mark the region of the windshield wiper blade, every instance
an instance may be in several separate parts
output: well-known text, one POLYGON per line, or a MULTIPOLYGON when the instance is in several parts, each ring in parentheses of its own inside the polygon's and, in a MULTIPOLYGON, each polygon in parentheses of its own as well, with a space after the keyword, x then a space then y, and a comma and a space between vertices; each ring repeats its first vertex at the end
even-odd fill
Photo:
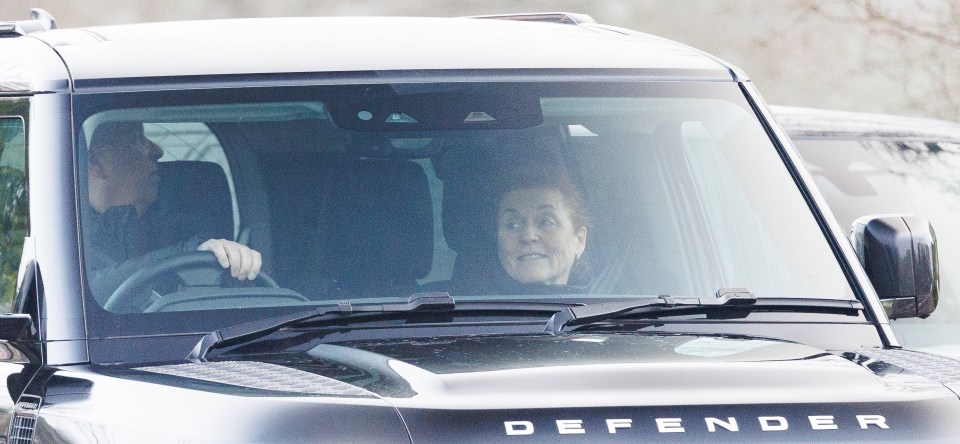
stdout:
POLYGON ((406 303, 354 305, 347 301, 341 301, 335 306, 325 306, 272 318, 258 320, 232 326, 210 332, 201 339, 187 357, 191 362, 203 362, 211 350, 254 340, 289 326, 327 315, 342 316, 361 313, 397 313, 431 311, 446 311, 453 310, 456 304, 453 298, 446 292, 417 293, 410 297, 406 303))
POLYGON ((625 315, 660 313, 681 308, 736 308, 749 310, 757 308, 772 309, 801 308, 832 311, 845 311, 858 312, 863 310, 863 306, 859 301, 824 299, 810 299, 758 298, 746 289, 719 289, 715 298, 697 298, 673 297, 664 295, 639 301, 621 301, 566 308, 554 314, 547 323, 544 331, 550 334, 559 334, 567 327, 589 324, 616 318, 625 315))

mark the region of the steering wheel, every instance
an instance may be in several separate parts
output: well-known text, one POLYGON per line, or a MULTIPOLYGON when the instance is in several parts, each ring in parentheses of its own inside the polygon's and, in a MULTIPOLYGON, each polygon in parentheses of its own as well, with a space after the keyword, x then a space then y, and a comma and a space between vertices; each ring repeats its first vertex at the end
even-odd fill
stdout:
MULTIPOLYGON (((130 275, 109 297, 103 307, 109 311, 118 311, 128 306, 132 299, 146 290, 148 285, 161 276, 174 272, 187 269, 209 269, 225 271, 212 252, 204 251, 194 251, 167 258, 147 266, 130 275)), ((252 282, 262 287, 278 288, 280 286, 272 278, 261 272, 252 282)))

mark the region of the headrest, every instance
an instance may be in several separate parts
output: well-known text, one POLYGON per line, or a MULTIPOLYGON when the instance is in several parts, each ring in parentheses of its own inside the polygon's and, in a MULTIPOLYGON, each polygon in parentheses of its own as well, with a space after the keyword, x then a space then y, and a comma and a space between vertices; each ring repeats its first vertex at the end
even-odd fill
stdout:
POLYGON ((463 292, 490 291, 489 278, 503 272, 497 254, 495 227, 498 190, 503 187, 505 178, 527 168, 569 174, 561 154, 566 145, 563 126, 548 125, 498 136, 464 140, 457 146, 450 146, 443 153, 437 166, 438 174, 443 181, 443 232, 448 246, 457 252, 451 279, 463 292))
POLYGON ((162 205, 172 205, 187 224, 181 229, 195 231, 191 235, 200 233, 203 237, 233 239, 234 228, 231 193, 224 170, 216 163, 204 161, 170 161, 159 163, 158 168, 160 183, 158 194, 158 202, 162 205))
POLYGON ((433 248, 433 217, 430 190, 423 168, 415 162, 373 159, 341 159, 333 163, 329 220, 327 224, 332 231, 328 241, 325 267, 338 281, 340 289, 349 293, 362 294, 390 289, 398 291, 410 291, 418 278, 426 276, 431 269, 433 248))
POLYGON ((564 168, 560 154, 565 144, 562 127, 550 125, 498 136, 465 140, 458 146, 452 146, 445 150, 438 166, 438 174, 443 181, 444 190, 443 201, 443 230, 448 245, 460 254, 470 251, 489 250, 493 244, 494 213, 496 208, 495 195, 502 175, 520 166, 531 165, 550 165, 560 169, 564 168))

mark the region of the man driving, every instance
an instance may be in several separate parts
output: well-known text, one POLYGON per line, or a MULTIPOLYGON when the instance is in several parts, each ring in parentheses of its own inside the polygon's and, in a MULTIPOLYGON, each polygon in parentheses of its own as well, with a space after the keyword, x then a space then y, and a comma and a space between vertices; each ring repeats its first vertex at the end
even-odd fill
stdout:
POLYGON ((229 270, 231 276, 241 281, 254 279, 260 272, 262 260, 259 252, 232 240, 219 239, 207 220, 185 217, 173 202, 158 202, 159 185, 158 162, 164 153, 160 147, 145 137, 142 123, 132 122, 107 122, 96 128, 90 143, 88 161, 88 210, 85 215, 90 219, 84 226, 90 228, 84 233, 90 287, 101 305, 125 279, 138 270, 167 258, 192 251, 211 251, 222 267, 229 270))

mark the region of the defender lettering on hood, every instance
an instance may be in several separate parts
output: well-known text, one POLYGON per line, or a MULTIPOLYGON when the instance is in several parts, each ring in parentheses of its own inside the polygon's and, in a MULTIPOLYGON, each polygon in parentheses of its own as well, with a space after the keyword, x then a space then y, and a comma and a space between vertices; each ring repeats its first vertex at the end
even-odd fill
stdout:
MULTIPOLYGON (((718 418, 708 417, 702 419, 707 432, 716 432, 720 429, 731 432, 740 432, 740 426, 736 417, 718 418)), ((786 417, 780 416, 761 416, 756 418, 756 424, 762 432, 773 432, 786 431, 791 427, 786 417)), ((562 435, 567 434, 584 434, 596 432, 585 430, 582 419, 563 419, 555 421, 555 432, 562 435)), ((655 418, 653 426, 660 433, 683 433, 687 431, 685 427, 683 418, 655 418)), ((507 435, 532 435, 538 431, 532 421, 504 421, 504 427, 507 435)), ((835 430, 839 428, 832 415, 815 415, 807 417, 809 430, 835 430)), ((614 434, 640 425, 634 423, 634 419, 624 418, 617 419, 605 419, 606 433, 614 434)), ((881 415, 856 415, 856 420, 862 430, 871 427, 887 429, 886 418, 881 415)))

